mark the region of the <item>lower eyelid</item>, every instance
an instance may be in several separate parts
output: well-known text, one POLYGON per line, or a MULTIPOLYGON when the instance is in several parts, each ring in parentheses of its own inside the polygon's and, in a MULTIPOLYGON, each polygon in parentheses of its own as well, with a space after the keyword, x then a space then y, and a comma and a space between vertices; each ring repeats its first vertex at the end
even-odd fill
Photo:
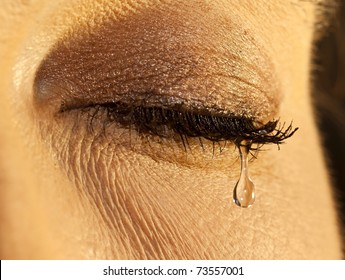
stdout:
MULTIPOLYGON (((89 142, 100 150, 107 151, 107 156, 112 157, 117 154, 119 150, 129 153, 136 153, 150 158, 155 161, 167 162, 190 168, 208 168, 210 171, 217 170, 222 166, 227 166, 238 160, 238 151, 236 146, 230 141, 224 141, 214 142, 209 140, 198 138, 190 138, 186 137, 182 140, 180 136, 175 134, 172 138, 165 138, 159 136, 139 133, 134 129, 125 128, 115 122, 108 122, 104 119, 106 112, 93 107, 93 108, 78 110, 73 110, 59 114, 56 125, 65 128, 60 130, 71 134, 68 141, 77 142, 82 138, 85 143, 89 142)), ((69 143, 70 146, 75 146, 75 143, 69 143)))

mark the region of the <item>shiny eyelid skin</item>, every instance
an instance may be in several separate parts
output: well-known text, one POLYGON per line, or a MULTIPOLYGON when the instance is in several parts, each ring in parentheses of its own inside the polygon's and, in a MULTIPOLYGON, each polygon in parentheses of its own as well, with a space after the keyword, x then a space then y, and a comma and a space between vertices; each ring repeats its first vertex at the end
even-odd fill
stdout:
POLYGON ((146 9, 123 20, 110 19, 91 32, 76 29, 54 45, 47 54, 37 70, 35 80, 35 103, 45 106, 49 101, 59 107, 62 98, 68 102, 74 99, 81 99, 83 103, 100 104, 121 100, 134 92, 134 99, 141 98, 148 92, 154 91, 161 98, 185 100, 183 101, 192 105, 197 101, 204 107, 216 107, 228 114, 233 113, 250 117, 265 123, 277 116, 282 95, 280 85, 277 81, 274 63, 256 36, 250 30, 225 14, 210 10, 202 20, 198 15, 200 7, 192 3, 183 1, 183 9, 177 13, 174 8, 168 16, 159 10, 146 9), (189 5, 193 6, 191 10, 187 9, 189 5), (164 21, 157 21, 161 16, 164 21), (213 22, 212 28, 208 23, 213 22))

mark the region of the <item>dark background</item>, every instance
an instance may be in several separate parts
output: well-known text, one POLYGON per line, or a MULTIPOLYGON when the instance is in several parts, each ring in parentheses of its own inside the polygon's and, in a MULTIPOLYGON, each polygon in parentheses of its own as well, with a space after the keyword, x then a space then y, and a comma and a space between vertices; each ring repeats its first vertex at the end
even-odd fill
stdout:
POLYGON ((345 0, 337 1, 337 6, 334 13, 330 14, 330 22, 322 38, 317 40, 316 44, 314 60, 313 91, 312 90, 315 111, 320 131, 329 168, 330 175, 334 188, 334 198, 337 204, 343 240, 343 253, 345 257, 345 0))

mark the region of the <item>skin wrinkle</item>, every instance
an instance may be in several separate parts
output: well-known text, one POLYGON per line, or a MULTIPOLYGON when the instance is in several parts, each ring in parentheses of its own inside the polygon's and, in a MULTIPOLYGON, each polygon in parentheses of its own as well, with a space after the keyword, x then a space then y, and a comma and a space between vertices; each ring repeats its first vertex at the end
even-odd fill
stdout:
MULTIPOLYGON (((88 171, 87 176, 81 183, 80 181, 80 186, 89 186, 87 190, 89 191, 88 199, 91 200, 93 207, 100 213, 103 220, 106 228, 106 233, 110 230, 114 232, 119 232, 118 226, 121 226, 121 219, 117 218, 121 216, 121 210, 120 208, 121 204, 118 204, 119 208, 109 209, 110 202, 115 200, 111 197, 111 193, 106 196, 102 196, 101 191, 102 193, 103 188, 97 188, 91 187, 91 181, 93 185, 98 182, 101 187, 103 182, 98 181, 98 178, 107 178, 103 174, 103 169, 99 167, 100 173, 95 170, 97 165, 102 162, 81 158, 79 163, 80 169, 85 170, 85 164, 88 171)), ((125 247, 119 250, 119 247, 114 253, 113 251, 114 255, 120 255, 128 251, 128 247, 125 242, 125 247)), ((125 235, 131 230, 124 225, 123 227, 128 229, 124 231, 125 235)), ((110 243, 112 243, 112 238, 110 235, 110 243)), ((91 148, 93 146, 86 145, 91 148)), ((107 189, 106 187, 103 189, 107 189)))
POLYGON ((164 227, 163 231, 161 224, 164 224, 164 218, 160 217, 156 217, 156 213, 150 213, 150 216, 155 217, 154 219, 146 220, 145 213, 136 202, 136 200, 131 201, 136 204, 134 205, 136 206, 128 204, 129 207, 133 206, 135 210, 130 212, 133 223, 137 225, 137 233, 141 240, 141 244, 145 244, 145 254, 150 258, 160 258, 160 256, 164 256, 164 258, 169 258, 168 252, 163 248, 165 247, 164 243, 159 243, 164 240, 168 239, 169 244, 175 244, 171 237, 175 235, 170 235, 171 231, 170 230, 170 223, 167 223, 167 227, 164 227), (145 221, 151 223, 147 226, 145 225, 145 221), (168 235, 166 236, 162 235, 165 231, 168 235), (160 221, 158 222, 154 221, 160 221))
MULTIPOLYGON (((139 239, 142 234, 139 227, 139 229, 137 228, 136 230, 136 225, 142 225, 142 220, 140 223, 140 218, 133 216, 133 215, 137 213, 137 214, 141 215, 139 209, 135 209, 137 208, 131 204, 130 205, 131 200, 124 199, 124 201, 129 201, 124 204, 126 205, 124 208, 126 212, 125 216, 128 216, 130 219, 130 224, 134 226, 133 229, 133 235, 129 237, 131 241, 135 235, 139 239)), ((143 242, 137 241, 138 242, 134 244, 130 247, 134 248, 138 248, 139 243, 140 244, 144 244, 146 243, 144 238, 143 242)), ((134 257, 139 257, 139 258, 144 256, 148 253, 141 252, 140 255, 134 255, 134 257)), ((126 185, 129 184, 133 185, 133 183, 132 182, 128 182, 124 183, 119 180, 120 184, 126 185)), ((122 194, 125 195, 125 192, 122 194)), ((109 213, 105 213, 106 215, 109 213)), ((124 228, 128 228, 128 226, 124 228)))
MULTIPOLYGON (((63 164, 63 166, 68 166, 73 169, 66 171, 70 174, 70 178, 75 178, 75 186, 90 186, 90 181, 93 184, 103 185, 98 180, 98 178, 103 178, 103 180, 107 178, 107 176, 103 176, 102 171, 105 169, 97 168, 97 161, 91 160, 91 154, 96 155, 95 151, 88 151, 93 146, 86 142, 86 139, 82 139, 75 144, 71 147, 68 139, 65 143, 64 151, 62 154, 61 160, 68 159, 74 161, 63 164), (86 178, 81 177, 83 173, 83 170, 87 170, 86 174, 87 174, 86 178), (73 154, 74 152, 80 152, 78 154, 73 154), (79 174, 78 176, 74 176, 75 174, 79 174), (81 150, 84 153, 80 153, 81 150), (80 146, 80 148, 76 147, 80 146)), ((88 188, 89 192, 82 190, 78 193, 83 194, 81 199, 85 199, 85 193, 87 201, 91 201, 94 207, 103 214, 101 216, 103 220, 105 229, 103 234, 108 234, 110 228, 118 232, 117 224, 118 226, 118 220, 114 213, 118 208, 108 209, 107 208, 112 199, 102 197, 99 192, 107 188, 94 188, 88 188)), ((120 256, 126 253, 130 247, 128 245, 124 248, 116 248, 116 251, 112 252, 114 256, 120 256)), ((128 227, 123 226, 123 229, 127 229, 123 233, 128 232, 128 227)), ((117 216, 118 217, 122 216, 120 212, 117 216)), ((99 224, 99 228, 102 228, 102 224, 99 224)), ((57 144, 61 149, 61 144, 57 144)), ((110 240, 110 244, 114 243, 114 239, 112 243, 110 240)), ((55 144, 55 141, 51 142, 55 144)), ((49 133, 45 135, 50 135, 49 133)))
MULTIPOLYGON (((170 245, 169 239, 170 239, 174 236, 173 231, 169 231, 170 225, 176 224, 176 221, 171 221, 164 223, 165 218, 158 214, 162 212, 158 203, 155 208, 157 212, 150 215, 156 218, 152 219, 153 223, 150 228, 151 234, 155 235, 160 234, 160 235, 165 232, 164 236, 160 236, 160 239, 152 239, 151 240, 148 244, 145 239, 145 228, 143 231, 141 217, 137 215, 139 215, 146 212, 145 209, 135 209, 134 211, 130 211, 131 216, 135 225, 139 226, 138 231, 138 236, 141 236, 144 232, 144 237, 142 240, 143 244, 147 244, 148 246, 145 251, 149 258, 159 258, 163 256, 164 258, 168 257, 165 253, 159 256, 154 253, 157 251, 162 251, 158 248, 162 248, 166 242, 162 241, 167 238, 170 245), (157 243, 156 242, 161 239, 162 245, 155 246, 149 243, 157 243), (162 223, 165 224, 164 230, 161 230, 162 227, 160 226, 162 223), (133 216, 134 214, 137 216, 133 216), (157 214, 159 215, 157 218, 157 214), (153 222, 156 221, 156 223, 153 222)), ((142 197, 146 193, 137 193, 134 197, 142 197)), ((131 205, 126 205, 131 209, 132 209, 131 205)), ((171 240, 172 242, 171 244, 177 244, 171 240)), ((135 188, 140 190, 142 188, 135 188)), ((137 200, 132 201, 136 203, 137 200)), ((131 199, 127 202, 130 203, 131 199)))
MULTIPOLYGON (((166 232, 168 232, 167 237, 173 240, 171 240, 171 244, 176 244, 176 242, 171 238, 177 238, 177 243, 180 243, 183 239, 179 233, 178 229, 171 228, 170 224, 171 225, 178 225, 179 223, 175 221, 176 222, 168 223, 170 222, 165 223, 164 224, 165 220, 163 217, 155 220, 162 222, 163 220, 163 225, 157 228, 161 229, 157 232, 165 232, 167 231, 163 228, 167 227, 171 229, 166 232)), ((177 248, 179 247, 176 247, 175 252, 176 250, 175 254, 182 255, 182 256, 192 249, 188 244, 186 244, 187 248, 186 247, 186 252, 178 253, 179 250, 177 248)), ((206 241, 208 240, 202 239, 199 243, 200 248, 205 248, 205 245, 210 242, 206 241)), ((200 257, 204 257, 208 255, 204 252, 200 252, 200 257)), ((192 228, 197 227, 196 223, 192 228)), ((193 201, 189 201, 189 203, 193 204, 193 201)), ((194 221, 190 221, 194 224, 196 222, 194 221)), ((212 247, 217 249, 217 246, 212 247)), ((159 214, 162 211, 158 211, 159 214)), ((193 233, 191 230, 192 235, 193 237, 193 233)))

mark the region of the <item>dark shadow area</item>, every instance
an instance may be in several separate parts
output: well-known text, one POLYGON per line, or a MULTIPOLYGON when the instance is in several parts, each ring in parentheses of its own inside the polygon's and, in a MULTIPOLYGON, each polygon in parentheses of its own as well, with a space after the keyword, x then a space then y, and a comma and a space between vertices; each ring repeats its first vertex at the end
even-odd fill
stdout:
POLYGON ((340 223, 342 227, 343 247, 343 251, 345 256, 345 162, 345 124, 345 0, 338 1, 338 7, 336 13, 332 16, 330 25, 321 39, 316 42, 315 55, 314 87, 313 90, 315 109, 328 163, 330 176, 334 187, 334 197, 337 203, 340 223))

